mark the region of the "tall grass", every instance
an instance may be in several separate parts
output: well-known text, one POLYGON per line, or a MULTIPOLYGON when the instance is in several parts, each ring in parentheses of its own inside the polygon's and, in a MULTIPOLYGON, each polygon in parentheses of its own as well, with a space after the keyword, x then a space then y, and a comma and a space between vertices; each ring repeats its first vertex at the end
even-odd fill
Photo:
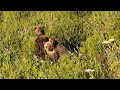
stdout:
POLYGON ((120 25, 119 27, 120 21, 120 12, 118 11, 3 11, 1 12, 0 13, 0 44, 0 78, 3 79, 59 79, 84 79, 88 78, 93 79, 104 79, 120 78, 120 69, 119 65, 120 59, 120 25), (46 36, 51 37, 56 37, 59 42, 63 40, 65 45, 71 52, 70 54, 64 55, 61 57, 57 63, 54 63, 48 60, 43 60, 37 63, 34 57, 34 40, 35 42, 34 26, 38 24, 42 24, 44 26, 45 30, 46 36), (113 43, 105 44, 102 42, 110 39, 114 39, 115 41, 113 43), (86 69, 94 69, 94 71, 92 72, 85 72, 86 69))

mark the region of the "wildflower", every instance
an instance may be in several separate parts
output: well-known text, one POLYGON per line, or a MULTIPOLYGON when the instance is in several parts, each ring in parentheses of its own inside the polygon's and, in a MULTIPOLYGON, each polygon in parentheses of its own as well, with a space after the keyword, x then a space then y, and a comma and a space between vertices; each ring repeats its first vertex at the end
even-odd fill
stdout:
POLYGON ((27 28, 24 27, 23 30, 17 32, 20 33, 18 34, 25 35, 27 32, 27 28))
POLYGON ((7 48, 5 48, 4 51, 6 55, 10 53, 10 50, 7 48))
POLYGON ((7 48, 5 48, 6 53, 10 52, 9 51, 9 49, 7 48))
POLYGON ((115 40, 113 39, 109 39, 109 42, 113 42, 115 40))
POLYGON ((110 41, 104 41, 103 44, 105 44, 112 43, 110 41))
POLYGON ((80 56, 78 57, 82 57, 82 54, 81 53, 77 54, 80 56))
POLYGON ((86 69, 85 72, 94 72, 94 69, 86 69))
POLYGON ((74 60, 75 59, 72 55, 70 58, 74 60))
POLYGON ((38 58, 37 55, 34 55, 34 57, 38 62, 38 58))
POLYGON ((34 55, 35 60, 37 61, 42 60, 42 58, 36 55, 34 55))

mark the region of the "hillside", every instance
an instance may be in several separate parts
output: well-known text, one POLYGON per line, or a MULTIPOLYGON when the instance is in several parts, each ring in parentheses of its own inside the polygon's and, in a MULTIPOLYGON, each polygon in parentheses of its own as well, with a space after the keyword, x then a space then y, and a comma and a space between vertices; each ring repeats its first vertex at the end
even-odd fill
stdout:
POLYGON ((0 78, 3 79, 84 79, 88 78, 93 79, 107 79, 120 78, 120 64, 119 66, 120 60, 120 12, 118 11, 1 11, 0 14, 0 70, 0 78), (35 39, 34 26, 38 24, 42 24, 43 25, 45 30, 46 36, 50 37, 54 36, 59 42, 63 40, 65 45, 71 52, 72 53, 66 55, 66 54, 61 57, 57 63, 54 63, 48 60, 42 60, 38 62, 35 61, 34 55, 35 39))

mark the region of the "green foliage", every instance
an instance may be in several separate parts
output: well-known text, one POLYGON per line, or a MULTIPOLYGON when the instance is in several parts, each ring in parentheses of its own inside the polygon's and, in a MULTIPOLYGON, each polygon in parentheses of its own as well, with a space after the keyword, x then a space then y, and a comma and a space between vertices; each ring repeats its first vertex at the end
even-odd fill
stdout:
POLYGON ((88 79, 120 78, 120 69, 119 65, 120 59, 120 23, 120 12, 118 11, 0 11, 0 67, 0 78, 3 79, 59 79, 83 79, 90 78, 88 79), (45 34, 49 37, 55 37, 60 43, 60 41, 64 41, 64 45, 72 52, 64 55, 55 63, 48 60, 42 60, 38 62, 37 63, 34 57, 34 40, 35 42, 34 26, 38 24, 42 24, 44 26, 45 30, 45 34), (107 41, 110 39, 114 39, 114 42, 107 44, 103 43, 103 41, 107 41), (94 71, 92 72, 85 72, 86 69, 94 69, 94 71))

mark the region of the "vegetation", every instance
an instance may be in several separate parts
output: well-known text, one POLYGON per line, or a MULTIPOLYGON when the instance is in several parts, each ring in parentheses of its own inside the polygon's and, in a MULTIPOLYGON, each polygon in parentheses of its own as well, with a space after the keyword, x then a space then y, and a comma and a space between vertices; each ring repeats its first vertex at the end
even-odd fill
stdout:
POLYGON ((107 79, 120 78, 120 64, 119 66, 120 58, 120 12, 118 11, 1 11, 0 14, 0 78, 3 79, 88 79, 86 78, 93 79, 107 79), (69 54, 63 55, 59 60, 58 62, 54 63, 48 60, 42 60, 38 62, 37 63, 34 57, 34 40, 35 42, 34 26, 38 24, 42 24, 45 28, 46 36, 50 37, 53 36, 59 41, 64 40, 65 42, 65 46, 72 52, 69 54), (112 39, 112 42, 107 40, 112 39), (104 42, 104 41, 108 41, 109 42, 104 42))

